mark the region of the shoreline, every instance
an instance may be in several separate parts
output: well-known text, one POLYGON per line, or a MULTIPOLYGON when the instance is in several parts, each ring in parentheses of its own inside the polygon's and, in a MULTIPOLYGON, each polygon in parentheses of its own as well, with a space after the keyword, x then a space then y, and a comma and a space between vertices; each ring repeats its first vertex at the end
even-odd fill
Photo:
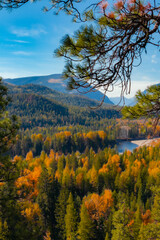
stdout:
POLYGON ((157 142, 155 141, 160 140, 160 138, 152 138, 154 139, 149 139, 137 140, 133 140, 130 142, 137 145, 137 147, 141 147, 145 145, 148 146, 153 142, 157 142))

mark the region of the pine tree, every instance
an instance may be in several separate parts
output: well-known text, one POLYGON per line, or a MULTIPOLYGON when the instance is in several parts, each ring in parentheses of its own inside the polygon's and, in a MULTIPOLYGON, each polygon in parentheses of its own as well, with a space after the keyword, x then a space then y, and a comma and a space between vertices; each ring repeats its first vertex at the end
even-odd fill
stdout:
POLYGON ((66 239, 69 240, 75 240, 76 238, 77 221, 77 217, 76 210, 75 208, 72 194, 70 193, 67 203, 66 213, 65 218, 66 236, 66 239))
POLYGON ((156 240, 160 239, 160 188, 159 188, 154 191, 156 191, 154 199, 154 201, 151 212, 151 218, 147 224, 142 223, 140 231, 139 239, 142 240, 156 239, 156 240))
POLYGON ((18 172, 17 163, 12 161, 7 154, 7 152, 10 148, 15 140, 16 133, 19 126, 18 121, 16 116, 9 117, 7 111, 6 113, 6 108, 10 100, 8 96, 7 89, 2 83, 2 79, 0 77, 0 221, 1 229, 8 232, 7 233, 11 239, 16 238, 16 234, 15 227, 19 219, 18 215, 19 213, 17 209, 16 194, 15 181, 18 176, 18 172))
POLYGON ((56 227, 58 233, 56 237, 58 237, 55 239, 60 240, 64 240, 66 239, 66 235, 65 220, 66 209, 67 205, 67 201, 69 194, 68 189, 66 188, 61 188, 60 192, 55 208, 56 227))
POLYGON ((86 207, 85 208, 85 203, 83 202, 81 207, 80 218, 81 219, 80 222, 78 229, 78 239, 83 240, 91 240, 96 239, 95 234, 95 224, 93 222, 90 218, 89 214, 86 207))
POLYGON ((139 90, 136 94, 136 96, 137 104, 131 107, 126 106, 122 109, 122 113, 125 119, 126 118, 135 119, 144 117, 145 118, 153 118, 154 120, 153 122, 154 130, 158 123, 160 117, 159 113, 160 109, 160 85, 154 85, 149 87, 148 87, 144 93, 139 90))

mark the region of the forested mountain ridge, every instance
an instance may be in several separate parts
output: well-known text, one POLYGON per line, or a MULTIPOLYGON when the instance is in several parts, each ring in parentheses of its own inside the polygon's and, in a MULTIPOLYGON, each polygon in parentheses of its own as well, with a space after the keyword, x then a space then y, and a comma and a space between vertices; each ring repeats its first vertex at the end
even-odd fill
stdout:
MULTIPOLYGON (((90 99, 84 95, 76 95, 67 93, 63 93, 52 89, 42 85, 34 84, 19 85, 7 84, 5 83, 9 91, 9 93, 13 94, 24 93, 31 93, 46 97, 50 99, 52 99, 62 103, 62 104, 69 105, 85 107, 95 107, 99 105, 101 103, 97 101, 90 99)), ((108 106, 108 104, 104 103, 104 106, 108 106)))
MULTIPOLYGON (((64 93, 72 94, 80 96, 85 96, 93 100, 102 101, 103 97, 103 94, 99 91, 98 90, 93 92, 87 92, 87 89, 86 90, 87 93, 85 95, 78 93, 81 92, 85 92, 84 89, 79 89, 79 92, 75 91, 77 90, 73 90, 71 91, 67 90, 67 81, 64 81, 62 78, 62 74, 51 74, 53 75, 42 76, 38 76, 28 77, 9 79, 11 78, 5 79, 4 78, 4 82, 5 82, 16 85, 17 85, 36 84, 45 86, 57 91, 64 93)), ((104 102, 105 103, 109 104, 113 104, 113 103, 106 95, 104 102)))
MULTIPOLYGON (((70 95, 66 97, 64 94, 57 92, 45 87, 36 85, 30 85, 21 87, 9 86, 10 90, 9 90, 12 101, 8 109, 11 114, 15 114, 21 117, 21 127, 26 129, 26 128, 50 126, 55 126, 74 125, 79 124, 89 126, 91 121, 98 121, 105 118, 120 117, 120 112, 116 108, 111 110, 111 107, 104 107, 93 110, 88 107, 73 106, 67 102, 76 102, 75 105, 78 105, 78 103, 81 99, 76 100, 76 96, 70 99, 70 95)), ((96 102, 89 100, 84 98, 84 105, 90 104, 90 106, 92 102, 96 105, 96 102)))

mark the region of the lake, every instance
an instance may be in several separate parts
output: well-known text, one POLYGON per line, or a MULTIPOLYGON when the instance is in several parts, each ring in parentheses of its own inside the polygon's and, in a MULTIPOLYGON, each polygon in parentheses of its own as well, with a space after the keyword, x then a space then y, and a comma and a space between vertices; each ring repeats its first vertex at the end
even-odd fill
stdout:
POLYGON ((129 141, 122 141, 121 143, 120 141, 118 145, 117 143, 117 149, 119 153, 123 153, 125 150, 134 151, 132 150, 138 147, 138 145, 129 141))
POLYGON ((160 138, 154 138, 152 139, 143 139, 128 141, 122 141, 117 144, 117 149, 119 153, 123 153, 126 150, 132 151, 136 148, 139 147, 143 147, 144 145, 149 146, 152 142, 156 142, 158 140, 159 142, 160 138))

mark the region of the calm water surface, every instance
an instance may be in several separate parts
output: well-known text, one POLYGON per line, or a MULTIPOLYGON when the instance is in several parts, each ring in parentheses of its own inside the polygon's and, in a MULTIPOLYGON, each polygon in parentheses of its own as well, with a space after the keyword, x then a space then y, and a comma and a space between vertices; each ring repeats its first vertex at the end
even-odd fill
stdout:
POLYGON ((133 143, 132 143, 129 141, 124 141, 120 142, 117 146, 118 152, 121 153, 122 153, 126 150, 134 151, 132 150, 138 147, 138 145, 133 143))

